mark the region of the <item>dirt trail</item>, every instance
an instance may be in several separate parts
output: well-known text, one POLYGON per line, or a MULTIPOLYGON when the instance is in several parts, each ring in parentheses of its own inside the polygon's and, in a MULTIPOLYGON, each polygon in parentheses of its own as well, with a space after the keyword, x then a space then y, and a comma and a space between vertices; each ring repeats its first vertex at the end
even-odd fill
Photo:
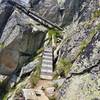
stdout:
POLYGON ((42 87, 45 88, 52 86, 53 86, 53 82, 48 80, 39 80, 37 84, 34 88, 35 89, 41 89, 42 87))

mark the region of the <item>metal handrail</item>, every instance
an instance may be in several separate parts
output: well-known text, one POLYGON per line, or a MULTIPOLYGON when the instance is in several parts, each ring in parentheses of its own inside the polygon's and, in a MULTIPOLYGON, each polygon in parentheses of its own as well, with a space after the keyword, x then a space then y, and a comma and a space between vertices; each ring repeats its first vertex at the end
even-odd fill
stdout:
POLYGON ((13 6, 15 6, 17 8, 30 17, 34 20, 38 22, 42 25, 48 28, 55 28, 62 31, 63 29, 59 26, 57 24, 53 23, 50 21, 40 16, 34 11, 32 11, 21 5, 14 1, 8 0, 7 2, 13 6))

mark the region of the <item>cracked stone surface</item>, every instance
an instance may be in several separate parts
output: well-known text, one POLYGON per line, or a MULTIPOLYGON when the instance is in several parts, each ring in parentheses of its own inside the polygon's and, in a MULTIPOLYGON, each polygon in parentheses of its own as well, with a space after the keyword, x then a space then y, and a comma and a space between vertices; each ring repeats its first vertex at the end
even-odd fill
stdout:
POLYGON ((91 37, 89 33, 92 31, 93 33, 93 27, 95 30, 96 25, 99 25, 99 18, 94 19, 94 21, 93 22, 90 18, 89 21, 91 22, 88 22, 89 15, 94 11, 100 7, 96 6, 98 1, 89 0, 86 2, 83 3, 89 4, 88 5, 84 11, 83 10, 82 16, 85 16, 85 18, 83 23, 78 24, 76 29, 72 31, 71 36, 70 34, 70 30, 69 33, 70 36, 68 37, 68 35, 66 35, 64 43, 62 45, 60 52, 60 57, 66 59, 70 61, 74 61, 72 62, 72 66, 68 74, 67 76, 66 74, 66 79, 63 84, 61 88, 59 89, 58 96, 57 100, 100 100, 100 64, 100 30, 97 30, 96 32, 91 39, 89 37, 91 37), (82 51, 82 52, 79 52, 81 44, 82 46, 82 41, 86 40, 87 37, 88 41, 90 39, 90 41, 82 51), (90 27, 88 27, 84 26, 84 22, 90 23, 90 27), (77 53, 78 51, 79 53, 79 55, 77 57, 77 53))

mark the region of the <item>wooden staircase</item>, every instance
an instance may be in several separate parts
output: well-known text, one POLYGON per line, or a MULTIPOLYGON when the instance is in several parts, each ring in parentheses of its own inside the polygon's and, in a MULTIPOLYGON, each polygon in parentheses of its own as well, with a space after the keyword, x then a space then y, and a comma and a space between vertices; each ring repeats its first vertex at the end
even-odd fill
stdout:
POLYGON ((53 76, 53 52, 52 47, 46 47, 44 48, 43 57, 42 64, 40 78, 43 79, 52 80, 53 76))

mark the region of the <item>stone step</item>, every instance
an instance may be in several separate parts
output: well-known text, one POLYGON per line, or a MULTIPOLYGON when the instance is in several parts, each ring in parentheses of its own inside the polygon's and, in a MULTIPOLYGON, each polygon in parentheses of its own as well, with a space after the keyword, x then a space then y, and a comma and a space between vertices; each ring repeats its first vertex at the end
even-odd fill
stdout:
POLYGON ((41 72, 52 73, 52 70, 48 69, 41 69, 41 72))
POLYGON ((44 52, 52 52, 52 48, 46 48, 45 47, 44 52))
POLYGON ((25 98, 25 100, 27 100, 31 99, 35 100, 36 96, 34 90, 32 89, 23 89, 22 91, 25 98))
POLYGON ((51 67, 52 69, 52 63, 51 65, 49 64, 42 63, 42 67, 51 67))
POLYGON ((52 53, 50 53, 44 52, 43 55, 52 56, 52 53))
MULTIPOLYGON (((26 99, 25 100, 49 100, 47 96, 45 94, 43 90, 39 89, 22 89, 22 93, 24 97, 26 99)), ((25 99, 19 99, 22 100, 23 100, 25 99)), ((20 100, 18 99, 16 99, 16 100, 20 100)))
POLYGON ((42 79, 46 79, 51 80, 52 79, 53 69, 53 56, 52 47, 48 48, 48 47, 44 49, 43 56, 42 65, 40 78, 41 77, 42 79))
POLYGON ((46 66, 42 66, 42 69, 53 70, 53 68, 51 67, 46 67, 48 66, 44 67, 46 66))
POLYGON ((51 60, 47 59, 43 59, 42 62, 54 62, 51 60))
POLYGON ((43 68, 48 69, 46 68, 51 69, 52 69, 52 66, 48 66, 44 65, 45 66, 42 66, 41 70, 43 68))
POLYGON ((47 54, 49 55, 45 54, 43 54, 43 56, 53 57, 52 56, 52 55, 47 54))
POLYGON ((52 76, 52 73, 50 72, 41 72, 41 76, 42 75, 52 76))
POLYGON ((54 50, 50 49, 44 49, 44 52, 52 52, 54 50))
POLYGON ((41 62, 44 64, 51 64, 52 66, 53 62, 51 60, 47 60, 45 59, 41 62))
POLYGON ((51 76, 47 75, 49 76, 45 75, 40 75, 41 79, 53 80, 51 79, 54 78, 50 75, 51 76))
POLYGON ((52 60, 52 56, 49 56, 43 55, 43 59, 45 59, 52 60))
POLYGON ((51 65, 54 63, 50 62, 43 62, 45 61, 41 62, 44 64, 51 65))
POLYGON ((52 51, 44 51, 43 54, 45 53, 50 54, 52 54, 52 51))

